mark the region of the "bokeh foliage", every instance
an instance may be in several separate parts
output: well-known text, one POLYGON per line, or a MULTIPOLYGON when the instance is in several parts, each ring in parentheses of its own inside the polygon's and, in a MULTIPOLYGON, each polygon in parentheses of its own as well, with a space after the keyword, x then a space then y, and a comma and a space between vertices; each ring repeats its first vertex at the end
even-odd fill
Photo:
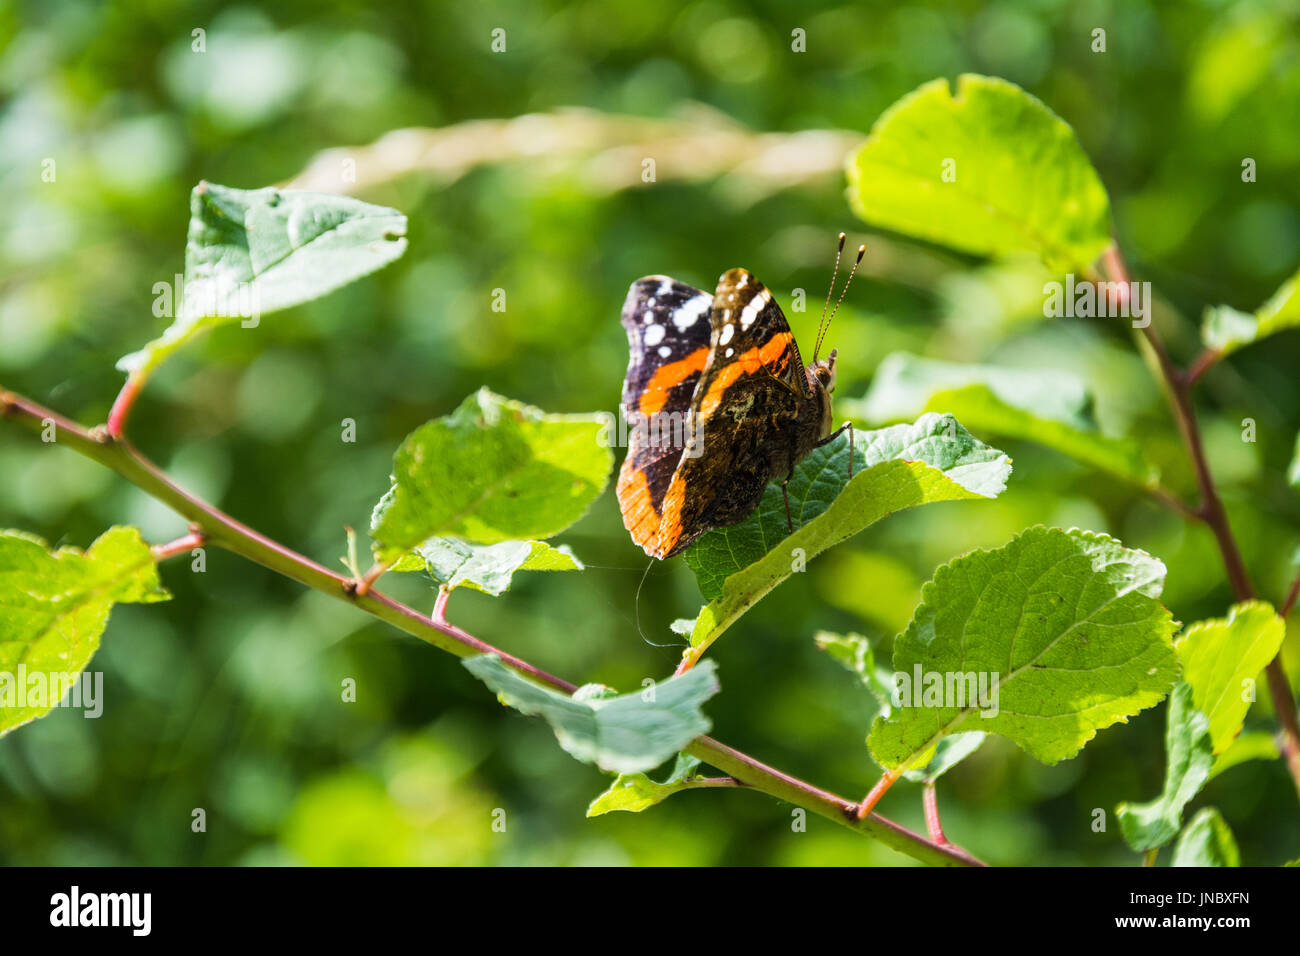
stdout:
MULTIPOLYGON (((758 131, 867 130, 884 108, 926 80, 972 71, 1014 80, 1072 125, 1103 179, 1131 268, 1163 297, 1155 315, 1177 356, 1193 354, 1205 305, 1255 309, 1300 263, 1300 77, 1295 16, 1283 2, 933 2, 920 4, 646 3, 282 3, 269 13, 238 4, 53 2, 0 5, 0 382, 87 423, 103 421, 121 379, 112 362, 161 332, 153 287, 181 271, 189 189, 201 179, 250 188, 291 180, 324 148, 368 144, 393 128, 445 126, 573 106, 665 119, 702 104, 758 131), (507 53, 489 51, 494 27, 507 29, 507 53), (807 31, 807 53, 790 52, 793 28, 807 31), (1258 182, 1241 182, 1244 157, 1257 161, 1258 182), (206 29, 206 54, 191 52, 193 29, 206 29), (1107 29, 1107 53, 1091 52, 1096 27, 1107 29), (57 181, 41 182, 44 159, 57 161, 57 181)), ((869 258, 828 342, 840 348, 839 395, 863 396, 883 356, 902 350, 934 359, 1073 373, 1096 398, 1091 413, 1103 434, 1132 433, 1168 484, 1190 496, 1193 482, 1159 391, 1118 324, 1041 317, 1041 272, 1026 263, 991 264, 856 231, 838 171, 785 191, 740 190, 716 178, 610 191, 573 164, 536 161, 482 166, 450 182, 417 173, 379 182, 360 197, 408 214, 410 249, 393 267, 252 329, 222 328, 157 373, 131 421, 133 435, 183 482, 261 530, 327 563, 346 551, 344 525, 364 529, 402 436, 483 385, 555 413, 614 411, 627 356, 617 308, 633 278, 663 271, 705 288, 728 266, 749 267, 788 304, 797 287, 820 300, 837 229, 869 242, 869 258), (357 442, 340 442, 342 419, 357 421, 357 442), (506 311, 491 310, 494 288, 507 290, 506 311)), ((582 815, 609 779, 563 754, 545 726, 503 711, 465 670, 427 647, 215 550, 204 574, 163 567, 171 604, 118 608, 92 667, 105 671, 105 713, 97 722, 61 710, 0 740, 0 861, 10 863, 411 863, 897 863, 893 853, 820 820, 793 834, 784 808, 761 796, 727 790, 680 794, 643 814, 582 815), (339 702, 342 678, 357 678, 358 703, 339 702), (208 809, 208 833, 190 833, 192 808, 208 809), (491 831, 493 808, 507 810, 506 833, 491 831)), ((854 679, 812 643, 819 628, 890 638, 903 629, 936 565, 1041 522, 1108 532, 1168 564, 1164 601, 1180 621, 1224 617, 1232 601, 1212 539, 1133 491, 1033 444, 1003 441, 1016 470, 998 501, 939 505, 892 517, 797 574, 739 624, 747 636, 716 648, 725 691, 706 706, 719 737, 831 789, 856 796, 877 774, 862 744, 872 708, 854 679)), ((562 541, 587 565, 580 574, 522 575, 502 599, 458 590, 450 614, 470 630, 567 677, 631 690, 676 662, 669 622, 696 611, 700 596, 682 560, 647 569, 607 493, 562 541)), ((994 737, 939 783, 947 833, 993 863, 1134 863, 1112 814, 1106 834, 1092 832, 1092 809, 1159 792, 1165 766, 1163 707, 1105 732, 1075 759, 1045 768, 994 737)), ((1233 354, 1200 390, 1208 450, 1257 585, 1276 604, 1295 570, 1300 506, 1284 478, 1300 417, 1296 333, 1233 354), (1256 422, 1255 442, 1242 442, 1243 418, 1256 422)), ((113 523, 136 524, 152 542, 183 534, 181 521, 93 464, 0 429, 0 523, 83 548, 113 523)), ((1211 780, 1186 815, 1213 804, 1230 820, 1244 860, 1274 862, 1300 855, 1294 791, 1277 761, 1252 761, 1211 780)), ((918 788, 900 782, 879 809, 920 829, 918 788)), ((396 574, 383 585, 420 608, 433 604, 429 584, 396 574)), ((816 306, 789 314, 800 341, 811 340, 816 306)))

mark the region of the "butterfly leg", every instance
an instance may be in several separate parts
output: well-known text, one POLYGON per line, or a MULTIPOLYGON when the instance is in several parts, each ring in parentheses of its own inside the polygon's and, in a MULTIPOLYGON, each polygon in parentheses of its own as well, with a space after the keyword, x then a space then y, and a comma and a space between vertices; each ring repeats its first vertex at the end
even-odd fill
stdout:
POLYGON ((819 441, 814 447, 820 447, 833 441, 847 430, 849 434, 850 453, 848 463, 848 477, 851 481, 853 474, 853 462, 855 445, 853 424, 851 420, 845 422, 841 427, 819 441))

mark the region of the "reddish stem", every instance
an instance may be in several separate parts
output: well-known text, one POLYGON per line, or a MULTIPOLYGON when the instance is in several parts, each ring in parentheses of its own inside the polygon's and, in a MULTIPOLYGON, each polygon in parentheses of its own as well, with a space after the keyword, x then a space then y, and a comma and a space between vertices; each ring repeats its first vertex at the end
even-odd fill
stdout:
POLYGON ((107 425, 108 434, 117 439, 121 439, 124 435, 124 431, 126 420, 143 386, 143 381, 131 375, 126 381, 115 400, 109 414, 107 425))
POLYGON ((859 820, 863 819, 869 815, 879 801, 897 780, 900 775, 896 772, 887 770, 882 775, 880 779, 864 799, 857 809, 856 815, 859 820))
POLYGON ((1187 386, 1193 386, 1222 356, 1222 352, 1216 349, 1206 348, 1194 360, 1184 375, 1184 380, 1187 386))
POLYGON ((943 846, 949 844, 942 827, 937 802, 936 786, 934 781, 929 781, 924 784, 922 799, 927 829, 932 841, 943 846))
POLYGON ((156 564, 173 557, 191 551, 204 545, 207 539, 206 535, 200 530, 195 530, 190 533, 166 544, 156 545, 151 548, 151 553, 156 564))
POLYGON ((1285 619, 1293 608, 1300 594, 1300 575, 1297 575, 1290 588, 1283 603, 1278 610, 1278 615, 1285 619))
POLYGON ((376 562, 356 583, 355 592, 356 596, 363 597, 370 591, 374 583, 392 566, 388 563, 376 562))
POLYGON ((446 609, 450 595, 450 589, 443 587, 439 589, 432 614, 432 619, 436 622, 442 624, 447 623, 446 614, 446 609))
MULTIPOLYGON (((1187 374, 1174 365, 1155 326, 1149 322, 1142 331, 1156 358, 1167 389, 1170 405, 1192 462, 1201 497, 1200 505, 1193 511, 1194 516, 1208 526, 1215 536, 1229 580, 1238 601, 1246 601, 1255 597, 1255 592, 1213 478, 1205 452, 1191 397, 1191 388, 1196 379, 1214 362, 1203 354, 1187 374)), ((1296 703, 1283 669, 1280 651, 1266 668, 1267 681, 1281 731, 1281 748, 1298 796, 1300 796, 1300 718, 1297 714, 1296 703)), ((1112 243, 1103 256, 1104 268, 1110 277, 1121 284, 1126 296, 1130 277, 1117 243, 1112 243)), ((1298 581, 1283 606, 1288 609, 1294 602, 1298 581)))

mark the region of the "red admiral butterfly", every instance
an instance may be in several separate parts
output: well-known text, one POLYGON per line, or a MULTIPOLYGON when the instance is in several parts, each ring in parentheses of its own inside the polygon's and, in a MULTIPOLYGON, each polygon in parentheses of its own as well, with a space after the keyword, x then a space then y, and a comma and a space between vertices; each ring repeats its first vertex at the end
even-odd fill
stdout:
MULTIPOLYGON (((713 296, 665 276, 648 276, 633 282, 621 312, 631 351, 622 398, 624 417, 633 427, 616 489, 624 522, 634 541, 651 557, 666 558, 679 553, 706 531, 739 523, 755 510, 769 481, 778 476, 788 482, 797 462, 814 448, 835 439, 849 424, 832 433, 831 393, 835 383, 836 349, 824 361, 816 358, 831 318, 824 308, 812 362, 805 367, 786 318, 771 293, 747 271, 736 267, 722 275, 713 296)), ((862 246, 836 307, 841 303, 866 249, 862 246)), ((837 270, 845 237, 840 233, 837 270)))

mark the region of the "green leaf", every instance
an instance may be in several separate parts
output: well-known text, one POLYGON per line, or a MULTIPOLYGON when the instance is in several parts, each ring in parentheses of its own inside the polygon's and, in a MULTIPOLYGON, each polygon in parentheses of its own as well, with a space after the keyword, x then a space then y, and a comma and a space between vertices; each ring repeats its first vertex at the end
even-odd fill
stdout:
POLYGON ((934 755, 924 767, 905 771, 903 776, 912 782, 934 783, 937 779, 962 760, 977 750, 985 741, 987 734, 981 731, 967 731, 946 736, 934 747, 934 755))
POLYGON ((1233 833, 1219 811, 1211 806, 1198 812, 1184 829, 1174 849, 1171 867, 1240 867, 1240 855, 1233 833))
POLYGON ((539 715, 551 725, 562 748, 579 760, 619 773, 639 773, 655 768, 710 728, 710 723, 699 707, 719 690, 713 662, 708 661, 684 674, 628 695, 602 696, 583 689, 571 696, 540 686, 507 667, 497 656, 488 654, 466 659, 462 664, 499 696, 504 703, 528 715, 539 715))
POLYGON ((168 593, 160 586, 155 559, 135 528, 117 526, 108 530, 84 552, 67 546, 52 552, 40 538, 19 532, 0 532, 0 735, 47 713, 74 683, 94 655, 114 603, 148 603, 168 599, 168 593))
POLYGON ((475 545, 451 538, 430 538, 409 554, 419 560, 412 562, 404 558, 393 570, 426 570, 432 579, 447 591, 463 586, 498 596, 510 587, 514 572, 521 570, 551 571, 562 570, 583 570, 583 565, 567 546, 553 547, 541 541, 507 541, 492 545, 475 545))
POLYGON ((891 713, 892 673, 889 669, 878 665, 869 639, 856 633, 841 635, 821 630, 815 637, 816 646, 858 677, 865 688, 869 691, 876 706, 873 717, 877 714, 887 716, 891 713))
POLYGON ((1250 601, 1232 606, 1226 619, 1212 619, 1193 624, 1174 644, 1183 666, 1184 679, 1192 686, 1195 706, 1208 716, 1214 754, 1222 754, 1240 731, 1254 694, 1247 695, 1247 681, 1253 681, 1278 652, 1285 636, 1285 624, 1269 604, 1261 601, 1250 601))
POLYGON ((1274 734, 1263 731, 1255 731, 1241 734, 1216 758, 1209 776, 1210 780, 1240 764, 1253 760, 1272 760, 1281 757, 1274 734))
POLYGON ((972 437, 952 416, 924 415, 913 424, 855 433, 853 479, 848 481, 849 437, 845 435, 807 455, 797 466, 788 486, 793 534, 789 533, 780 482, 769 484, 756 512, 736 526, 712 531, 701 537, 685 556, 708 603, 701 611, 691 636, 692 648, 705 648, 753 605, 813 557, 846 540, 889 514, 929 502, 996 497, 1004 488, 1012 466, 1009 457, 972 437))
POLYGON ((670 625, 670 630, 674 633, 680 636, 689 636, 693 629, 695 624, 695 619, 691 618, 680 618, 674 620, 670 625))
POLYGON ((600 442, 606 423, 596 415, 553 415, 482 389, 467 398, 453 414, 426 423, 408 435, 394 456, 392 487, 376 507, 371 525, 380 561, 394 561, 432 537, 451 536, 479 544, 493 544, 514 539, 545 538, 561 532, 579 519, 606 485, 613 460, 611 449, 600 442))
MULTIPOLYGON (((876 664, 869 639, 857 634, 840 635, 822 631, 815 636, 817 646, 846 668, 857 675, 876 703, 875 715, 888 718, 894 709, 891 697, 894 690, 893 671, 876 664)), ((934 758, 924 768, 906 772, 908 779, 918 782, 933 782, 954 765, 975 751, 983 742, 986 735, 978 730, 945 737, 937 746, 934 758)))
POLYGON ((1287 477, 1288 483, 1295 488, 1300 488, 1300 433, 1297 433, 1292 459, 1288 468, 1287 477))
POLYGON ((119 370, 143 376, 206 328, 246 320, 311 301, 372 272, 400 257, 405 250, 407 218, 398 211, 343 196, 274 189, 243 190, 202 182, 192 191, 183 290, 176 290, 175 320, 160 338, 118 361, 119 370))
POLYGON ((872 225, 972 253, 997 256, 1020 250, 1034 251, 1053 271, 1085 273, 1110 242, 1109 205, 1105 189, 1070 127, 1039 100, 1003 79, 967 74, 960 77, 955 98, 945 78, 928 82, 894 104, 877 120, 868 139, 848 162, 849 198, 855 213, 872 225))
POLYGON ((1239 311, 1228 306, 1211 307, 1206 310, 1202 328, 1202 341, 1209 348, 1215 349, 1226 355, 1271 335, 1300 325, 1300 271, 1293 275, 1276 291, 1272 297, 1252 314, 1239 311))
POLYGON ((841 412, 874 423, 908 420, 924 412, 949 412, 975 431, 1035 442, 1143 487, 1156 483, 1158 474, 1135 442, 1109 438, 1099 433, 1093 415, 1093 397, 1082 380, 1061 370, 1044 371, 944 362, 896 352, 881 362, 866 397, 860 402, 841 402, 841 412))
POLYGON ((922 590, 922 601, 906 630, 895 640, 893 664, 905 706, 874 723, 868 742, 876 761, 890 770, 905 771, 928 764, 939 741, 953 732, 982 730, 1007 736, 1034 757, 1049 764, 1075 755, 1098 731, 1162 700, 1177 678, 1178 666, 1171 642, 1175 622, 1158 600, 1166 571, 1161 561, 1099 533, 1037 527, 1028 529, 999 550, 974 552, 942 566, 922 590), (927 692, 940 679, 946 693, 936 698, 927 692), (984 701, 975 693, 983 683, 984 701))
POLYGON ((1140 853, 1162 846, 1178 834, 1184 809, 1208 780, 1215 760, 1211 751, 1208 718, 1193 705, 1191 686, 1181 681, 1170 694, 1167 720, 1166 743, 1166 773, 1162 794, 1153 801, 1138 804, 1122 803, 1116 809, 1124 838, 1132 849, 1140 853))
POLYGON ((701 761, 688 755, 679 754, 669 777, 662 782, 653 781, 644 773, 620 774, 609 788, 595 799, 588 808, 587 817, 592 817, 615 811, 639 812, 657 804, 677 792, 699 786, 699 778, 696 773, 701 761))

